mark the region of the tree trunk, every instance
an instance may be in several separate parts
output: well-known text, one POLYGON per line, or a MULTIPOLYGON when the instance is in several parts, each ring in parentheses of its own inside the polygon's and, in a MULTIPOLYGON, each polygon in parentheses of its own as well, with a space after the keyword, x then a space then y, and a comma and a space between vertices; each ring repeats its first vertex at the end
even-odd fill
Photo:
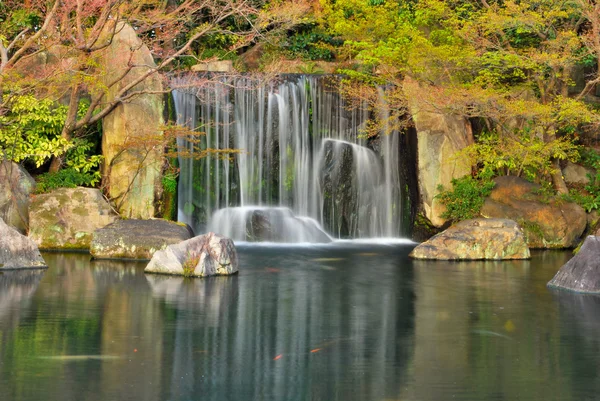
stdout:
POLYGON ((559 194, 567 194, 568 190, 562 174, 558 160, 554 159, 552 162, 554 171, 552 174, 552 180, 554 188, 559 194))

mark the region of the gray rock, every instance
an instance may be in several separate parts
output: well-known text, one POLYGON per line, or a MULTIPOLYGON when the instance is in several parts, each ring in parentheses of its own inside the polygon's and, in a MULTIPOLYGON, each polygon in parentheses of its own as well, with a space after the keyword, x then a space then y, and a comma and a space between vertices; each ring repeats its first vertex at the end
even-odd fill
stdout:
POLYGON ((584 185, 590 182, 588 175, 594 176, 595 172, 580 165, 568 162, 566 166, 562 171, 563 176, 566 183, 571 184, 580 184, 584 185))
POLYGON ((29 226, 29 219, 28 210, 30 202, 29 196, 34 190, 36 184, 34 180, 24 168, 18 164, 8 161, 2 161, 0 164, 0 217, 9 225, 15 228, 22 234, 26 234, 29 226))
POLYGON ((234 72, 233 64, 231 60, 221 60, 219 61, 215 61, 200 63, 192 66, 190 71, 199 72, 234 72))
MULTIPOLYGON (((148 219, 155 216, 162 189, 163 149, 155 144, 162 136, 163 115, 164 110, 162 77, 155 72, 131 89, 141 94, 125 102, 120 102, 118 106, 102 120, 103 177, 108 183, 108 196, 116 201, 116 206, 120 215, 127 218, 148 219), (146 146, 147 141, 153 145, 146 146)), ((111 39, 98 61, 106 73, 103 78, 108 86, 105 95, 105 102, 113 101, 121 89, 156 67, 151 51, 138 36, 135 29, 127 23, 119 21, 113 35, 107 35, 111 39), (124 77, 115 85, 111 85, 115 77, 124 77)), ((110 30, 113 26, 109 24, 105 27, 110 30)))
POLYGON ((479 219, 461 221, 419 245, 411 252, 410 257, 417 259, 460 260, 471 260, 490 259, 494 260, 515 259, 530 259, 530 253, 525 240, 524 234, 515 221, 504 219, 479 219))
POLYGON ((98 189, 78 187, 79 188, 61 188, 46 194, 35 195, 30 206, 30 226, 29 237, 42 249, 60 249, 65 250, 74 249, 89 249, 93 232, 115 221, 119 217, 113 211, 98 189))
POLYGON ((554 277, 548 284, 549 287, 555 287, 585 293, 600 293, 600 237, 596 236, 588 236, 585 240, 579 252, 563 266, 559 270, 554 277))
POLYGON ((0 218, 0 269, 40 268, 46 267, 46 264, 40 253, 36 244, 29 238, 21 234, 13 228, 9 226, 0 218))
POLYGON ((145 269, 146 273, 154 273, 202 277, 217 275, 230 275, 238 272, 238 264, 237 253, 232 240, 217 234, 210 232, 168 247, 164 250, 157 251, 145 269))
POLYGON ((164 249, 169 245, 175 244, 193 237, 193 233, 188 226, 177 223, 159 219, 145 220, 131 219, 127 220, 119 220, 105 227, 94 232, 90 248, 90 252, 95 259, 151 259, 156 251, 164 249))

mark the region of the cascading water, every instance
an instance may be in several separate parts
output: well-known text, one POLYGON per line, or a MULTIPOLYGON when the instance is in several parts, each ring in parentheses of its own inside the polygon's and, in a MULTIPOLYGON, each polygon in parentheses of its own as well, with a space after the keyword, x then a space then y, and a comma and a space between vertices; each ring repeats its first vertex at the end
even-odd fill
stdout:
MULTIPOLYGON (((179 206, 178 220, 188 223, 199 233, 207 229, 227 235, 238 241, 325 242, 338 238, 400 237, 402 233, 403 187, 400 171, 400 134, 394 131, 366 139, 363 131, 369 116, 366 108, 349 110, 344 104, 341 96, 330 88, 325 77, 294 76, 277 83, 257 85, 248 78, 213 83, 198 90, 179 90, 173 94, 178 123, 195 129, 202 134, 201 146, 221 149, 232 148, 241 150, 230 159, 211 156, 198 160, 188 157, 195 152, 193 143, 180 139, 179 147, 188 151, 180 157, 179 206)), ((386 121, 386 106, 381 105, 382 121, 386 121)))

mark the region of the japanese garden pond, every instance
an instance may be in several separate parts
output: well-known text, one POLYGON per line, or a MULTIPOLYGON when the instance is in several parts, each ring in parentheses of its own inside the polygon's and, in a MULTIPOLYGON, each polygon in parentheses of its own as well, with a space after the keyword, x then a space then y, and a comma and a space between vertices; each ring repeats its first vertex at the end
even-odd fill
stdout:
POLYGON ((343 400, 593 400, 600 392, 600 298, 546 289, 546 283, 572 254, 568 252, 534 252, 531 261, 491 262, 423 262, 408 259, 412 244, 381 245, 353 243, 338 243, 326 246, 239 246, 240 272, 237 276, 205 279, 191 279, 143 274, 144 263, 117 261, 91 261, 88 254, 44 253, 49 268, 45 271, 7 271, 0 275, 0 398, 4 401, 67 400, 343 400))

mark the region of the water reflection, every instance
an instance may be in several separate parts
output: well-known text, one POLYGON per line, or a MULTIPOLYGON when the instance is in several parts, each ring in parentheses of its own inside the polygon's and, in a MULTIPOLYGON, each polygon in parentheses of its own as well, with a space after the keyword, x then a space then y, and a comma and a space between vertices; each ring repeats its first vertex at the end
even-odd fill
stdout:
POLYGON ((323 249, 250 248, 240 250, 240 275, 199 280, 143 274, 144 263, 91 261, 88 254, 45 254, 50 269, 38 272, 14 272, 0 276, 0 392, 3 400, 271 400, 513 400, 517 399, 576 400, 594 399, 600 388, 600 298, 547 290, 546 283, 571 255, 564 252, 535 253, 532 261, 450 263, 407 260, 408 249, 393 247, 367 248, 351 247, 323 249))

